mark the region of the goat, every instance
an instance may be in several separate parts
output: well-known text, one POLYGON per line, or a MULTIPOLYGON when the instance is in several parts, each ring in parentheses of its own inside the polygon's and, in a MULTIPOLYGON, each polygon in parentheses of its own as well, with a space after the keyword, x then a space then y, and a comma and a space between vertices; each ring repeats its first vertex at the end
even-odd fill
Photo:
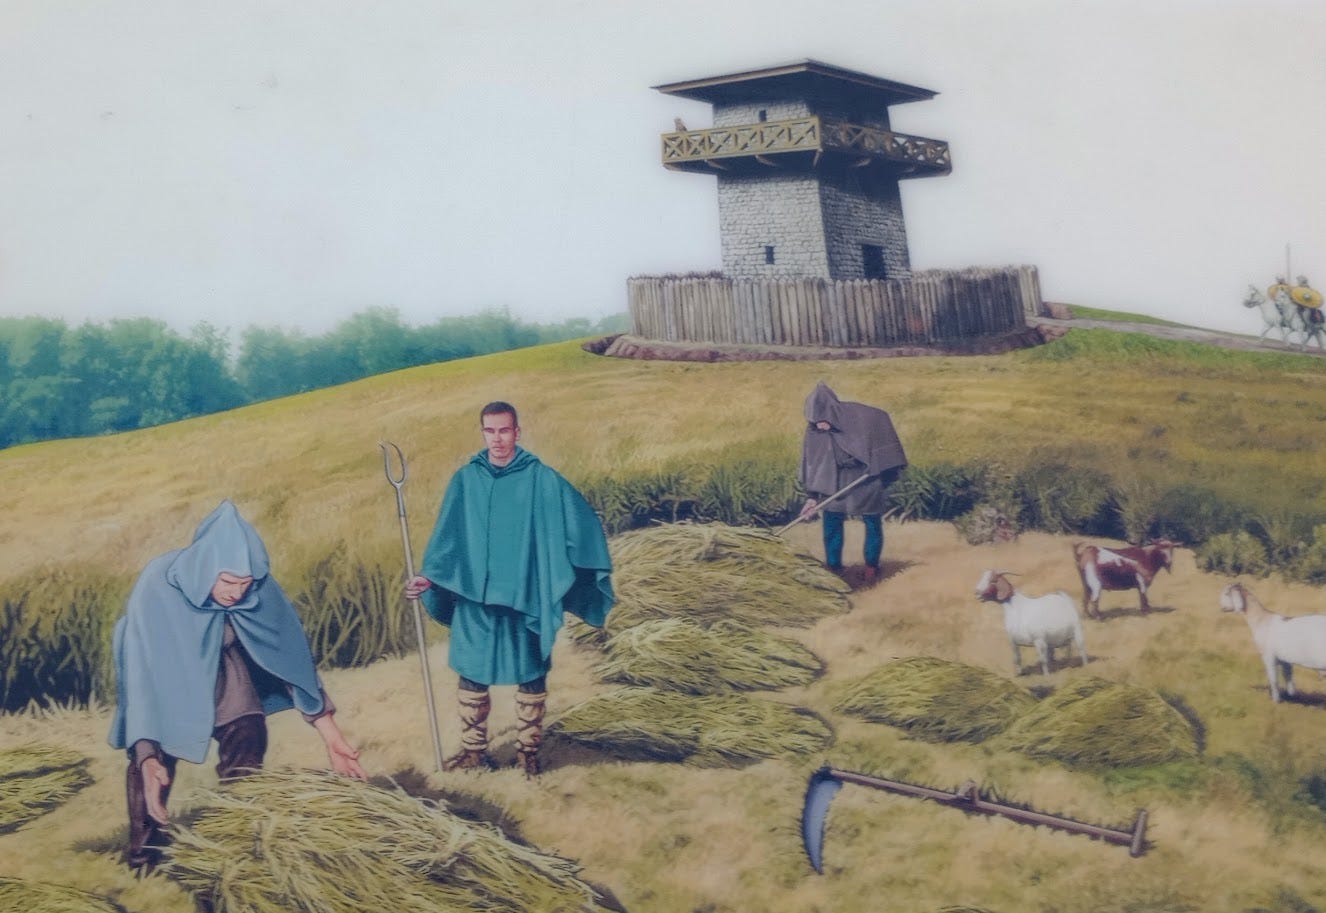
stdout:
POLYGON ((1326 615, 1316 614, 1288 617, 1269 611, 1242 584, 1232 583, 1221 591, 1220 604, 1222 611, 1241 614, 1245 616, 1264 665, 1273 702, 1280 702, 1281 696, 1277 681, 1277 665, 1283 675, 1286 695, 1293 697, 1296 691, 1293 681, 1293 665, 1299 665, 1326 672, 1326 615))
POLYGON ((1048 675, 1053 648, 1075 643, 1083 665, 1087 664, 1083 630, 1074 600, 1064 590, 1036 597, 1031 597, 1018 592, 1005 577, 1008 572, 986 570, 977 585, 975 594, 980 600, 1000 603, 1003 609, 1005 627, 1012 650, 1015 674, 1022 674, 1020 646, 1035 646, 1043 673, 1048 675))
POLYGON ((1131 546, 1115 549, 1078 542, 1073 543, 1074 557, 1084 589, 1083 611, 1092 618, 1100 618, 1099 601, 1103 590, 1117 591, 1136 588, 1139 593, 1141 613, 1146 614, 1151 610, 1146 593, 1155 575, 1162 569, 1171 570, 1174 550, 1178 543, 1162 539, 1143 546, 1131 546))

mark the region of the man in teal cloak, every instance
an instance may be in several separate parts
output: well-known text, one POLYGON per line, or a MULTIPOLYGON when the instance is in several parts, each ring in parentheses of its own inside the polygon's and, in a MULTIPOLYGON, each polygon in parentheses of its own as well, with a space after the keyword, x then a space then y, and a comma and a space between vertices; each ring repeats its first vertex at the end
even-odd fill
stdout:
POLYGON ((610 556, 600 520, 583 497, 566 479, 518 445, 520 430, 515 407, 499 400, 482 407, 480 421, 485 447, 452 477, 418 574, 405 585, 406 598, 421 598, 431 618, 451 628, 449 664, 460 676, 459 705, 462 728, 462 750, 443 764, 446 770, 492 767, 487 728, 491 685, 516 685, 518 763, 529 776, 537 775, 552 649, 566 610, 592 625, 602 626, 613 603, 610 556))

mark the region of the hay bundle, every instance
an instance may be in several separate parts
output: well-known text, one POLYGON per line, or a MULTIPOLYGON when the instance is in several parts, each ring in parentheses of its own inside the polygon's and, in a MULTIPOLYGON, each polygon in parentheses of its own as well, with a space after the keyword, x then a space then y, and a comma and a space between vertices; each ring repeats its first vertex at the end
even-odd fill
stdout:
POLYGON ((592 698, 570 710, 549 728, 561 736, 628 760, 681 761, 699 766, 738 766, 760 759, 792 753, 807 753, 822 749, 832 742, 832 732, 822 719, 806 710, 738 694, 692 695, 649 688, 625 688, 592 698))
MULTIPOLYGON (((611 545, 617 603, 606 623, 610 635, 646 621, 679 616, 706 626, 724 618, 755 625, 809 626, 820 619, 847 611, 849 586, 810 557, 795 553, 784 541, 766 530, 713 524, 676 523, 635 530, 613 538, 611 545)), ((582 627, 575 634, 579 640, 588 636, 582 627)))
POLYGON ((607 643, 608 658, 594 670, 601 681, 701 694, 737 690, 771 690, 811 682, 824 666, 812 652, 795 641, 732 622, 719 622, 708 628, 678 618, 645 622, 617 633, 607 643))
POLYGON ((921 655, 891 662, 850 684, 834 709, 862 718, 903 728, 919 738, 930 741, 981 741, 1005 729, 1036 703, 1027 691, 986 669, 921 655))
POLYGON ((67 887, 0 876, 0 910, 19 911, 26 913, 124 913, 124 908, 98 896, 67 887))
POLYGON ((30 744, 0 752, 0 833, 8 833, 61 805, 77 792, 93 781, 87 770, 89 759, 73 751, 41 744, 30 744))
POLYGON ((604 910, 594 889, 576 877, 577 867, 568 861, 510 841, 494 826, 466 821, 437 804, 325 773, 265 771, 227 785, 223 790, 204 794, 205 808, 191 827, 178 829, 164 868, 217 913, 343 913, 408 910, 423 913, 478 910, 500 913, 534 910, 563 912, 604 910))
POLYGON ((1191 722, 1154 692, 1147 689, 1094 678, 1085 678, 1064 686, 1019 718, 997 741, 998 748, 1010 748, 1036 757, 1051 758, 1072 765, 1095 766, 1126 766, 1147 765, 1194 757, 1198 754, 1197 735, 1191 722))

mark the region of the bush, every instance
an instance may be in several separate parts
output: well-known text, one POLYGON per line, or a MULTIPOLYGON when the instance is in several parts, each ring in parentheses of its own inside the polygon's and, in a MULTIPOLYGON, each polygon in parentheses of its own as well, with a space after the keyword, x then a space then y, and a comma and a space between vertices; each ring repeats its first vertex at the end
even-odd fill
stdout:
POLYGON ((1017 474, 1014 480, 1015 496, 1022 506, 1021 525, 1055 533, 1079 533, 1104 536, 1115 534, 1117 525, 1113 516, 1109 477, 1097 470, 1081 467, 1075 468, 1060 461, 1041 464, 1033 464, 1017 474))
POLYGON ((1016 538, 1020 529, 1016 517, 1016 511, 1007 509, 995 504, 982 504, 953 522, 968 544, 975 545, 1001 541, 1009 541, 1016 538))
POLYGON ((901 520, 952 520, 971 511, 982 498, 984 471, 963 465, 942 462, 927 465, 910 464, 889 490, 890 513, 901 520))
POLYGON ((43 707, 55 705, 86 706, 91 700, 107 698, 111 690, 110 636, 113 622, 127 594, 125 582, 114 578, 79 575, 57 568, 13 580, 0 590, 0 711, 13 712, 31 704, 43 707))
POLYGON ((749 524, 769 525, 790 514, 799 504, 795 472, 781 461, 746 459, 733 463, 721 463, 713 467, 703 482, 698 485, 695 512, 698 520, 723 522, 730 525, 749 524))
POLYGON ((1247 531, 1239 530, 1232 533, 1221 533, 1211 537, 1198 550, 1197 556, 1199 564, 1205 571, 1232 575, 1247 574, 1263 576, 1270 571, 1267 550, 1260 540, 1247 531))
POLYGON ((696 499, 688 492, 687 473, 676 467, 629 472, 617 472, 610 476, 601 476, 575 483, 598 514, 609 532, 614 533, 646 525, 654 521, 673 522, 693 517, 696 499))
POLYGON ((379 561, 352 554, 345 542, 337 542, 307 568, 291 598, 299 611, 314 659, 322 667, 342 667, 361 666, 388 656, 399 656, 417 647, 410 603, 401 596, 401 572, 379 561))
POLYGON ((1218 533, 1231 532, 1245 528, 1247 524, 1246 511, 1207 488, 1184 484, 1165 491, 1157 503, 1156 535, 1174 540, 1189 547, 1199 545, 1218 533))
POLYGON ((1313 534, 1313 540, 1295 556, 1288 568, 1290 576, 1307 583, 1320 585, 1326 582, 1326 524, 1316 525, 1313 534))

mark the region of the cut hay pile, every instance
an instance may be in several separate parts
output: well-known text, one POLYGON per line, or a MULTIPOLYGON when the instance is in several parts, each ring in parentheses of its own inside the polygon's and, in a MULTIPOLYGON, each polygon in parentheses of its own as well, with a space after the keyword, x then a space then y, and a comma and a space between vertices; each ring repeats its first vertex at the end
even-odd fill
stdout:
POLYGON ((1072 766, 1134 766, 1154 764, 1195 757, 1199 751, 1198 736, 1191 722, 1154 692, 1144 688, 1087 677, 1061 687, 1021 717, 992 743, 998 747, 1020 751, 1035 757, 1055 759, 1072 766))
POLYGON ((89 759, 74 751, 40 744, 31 744, 0 752, 0 834, 13 831, 30 821, 56 808, 93 781, 87 770, 89 759))
POLYGON ((740 690, 771 690, 810 683, 823 669, 823 664, 809 649, 794 641, 734 622, 719 622, 707 628, 679 618, 645 622, 618 632, 607 642, 607 659, 594 670, 601 681, 701 694, 740 690))
POLYGON ((986 669, 930 657, 919 656, 894 661, 851 683, 836 704, 834 709, 862 718, 903 728, 916 737, 929 741, 981 741, 1002 731, 1035 705, 1035 699, 1022 688, 986 669))
POLYGON ((702 767, 739 766, 768 757, 813 752, 827 747, 834 737, 826 722, 807 710, 737 694, 692 695, 649 688, 625 688, 592 698, 570 710, 549 728, 558 735, 627 760, 680 761, 702 767))
POLYGON ((0 910, 27 913, 124 913, 124 909, 104 898, 67 887, 0 876, 0 910))
MULTIPOLYGON (((754 626, 767 624, 803 627, 848 610, 847 585, 812 558, 794 552, 786 542, 766 530, 717 524, 678 523, 638 529, 613 538, 611 548, 614 567, 613 582, 617 602, 606 623, 609 636, 647 621, 678 617, 706 626, 720 620, 732 620, 754 626)), ((594 630, 580 625, 573 633, 577 640, 591 639, 594 630)))
POLYGON ((325 773, 264 771, 203 795, 205 807, 191 827, 176 829, 174 845, 167 850, 166 872, 196 894, 203 905, 216 913, 355 913, 375 911, 524 913, 532 910, 569 913, 604 909, 594 888, 578 879, 574 863, 515 843, 491 825, 472 823, 433 803, 325 773))

